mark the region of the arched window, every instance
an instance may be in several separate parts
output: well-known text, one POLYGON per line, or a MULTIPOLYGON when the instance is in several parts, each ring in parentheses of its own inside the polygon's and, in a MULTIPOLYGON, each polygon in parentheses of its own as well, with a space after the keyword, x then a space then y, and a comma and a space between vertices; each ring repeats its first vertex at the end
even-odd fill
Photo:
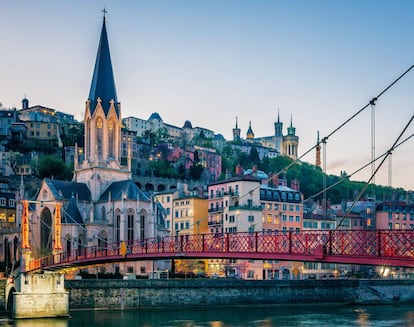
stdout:
POLYGON ((145 235, 146 215, 144 210, 142 210, 140 214, 140 240, 144 240, 145 239, 145 235))
POLYGON ((77 250, 79 255, 83 255, 84 253, 83 234, 79 234, 78 239, 78 245, 77 250))
POLYGON ((102 249, 106 249, 107 247, 107 243, 108 237, 106 232, 102 230, 99 234, 98 237, 98 248, 102 249))
POLYGON ((134 211, 131 209, 129 209, 127 213, 127 242, 131 244, 134 239, 134 211))
POLYGON ((51 232, 52 228, 52 216, 50 211, 48 208, 44 208, 42 212, 41 211, 40 228, 40 241, 41 251, 45 251, 46 254, 52 250, 52 236, 51 232))
POLYGON ((115 158, 115 122, 112 118, 108 123, 108 156, 114 158, 115 158))
POLYGON ((90 119, 87 119, 85 126, 86 139, 85 150, 85 159, 89 159, 91 151, 90 152, 91 141, 90 124, 90 119))
POLYGON ((116 242, 120 242, 120 232, 121 228, 120 223, 121 217, 121 213, 119 209, 117 209, 115 213, 115 221, 116 219, 115 228, 115 240, 116 242))
POLYGON ((98 117, 96 121, 96 139, 97 153, 98 159, 102 159, 103 157, 103 122, 102 118, 98 117))
POLYGON ((72 246, 72 242, 71 235, 67 234, 65 238, 66 238, 66 253, 67 257, 70 257, 71 256, 72 246))

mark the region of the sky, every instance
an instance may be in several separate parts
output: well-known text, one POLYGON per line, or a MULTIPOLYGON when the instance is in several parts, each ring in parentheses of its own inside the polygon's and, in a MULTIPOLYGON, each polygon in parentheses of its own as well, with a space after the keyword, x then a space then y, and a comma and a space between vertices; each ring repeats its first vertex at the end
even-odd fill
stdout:
MULTIPOLYGON (((309 151, 316 143, 318 130, 321 138, 329 135, 378 95, 414 64, 414 1, 408 0, 338 0, 332 1, 318 0, 152 0, 58 1, 0 0, 0 101, 5 108, 21 108, 21 101, 26 95, 30 105, 42 105, 75 115, 78 120, 82 120, 92 76, 102 23, 102 8, 107 10, 106 22, 118 98, 122 107, 122 116, 146 119, 154 112, 159 113, 164 122, 181 127, 187 119, 195 126, 207 128, 231 141, 236 118, 244 138, 250 122, 256 137, 273 135, 278 112, 285 135, 291 120, 299 139, 299 154, 304 162, 315 163, 315 151, 309 151)), ((371 141, 372 111, 371 105, 327 139, 325 150, 326 173, 337 175, 343 170, 352 175, 351 180, 366 181, 370 178, 372 166, 352 174, 371 161, 372 151, 378 156, 390 149, 414 114, 412 96, 414 88, 414 68, 380 96, 375 105, 375 147, 371 141)), ((379 159, 374 167, 379 169, 374 181, 378 184, 414 190, 414 138, 399 146, 382 164, 379 159)), ((400 141, 414 133, 413 123, 408 126, 400 141)))

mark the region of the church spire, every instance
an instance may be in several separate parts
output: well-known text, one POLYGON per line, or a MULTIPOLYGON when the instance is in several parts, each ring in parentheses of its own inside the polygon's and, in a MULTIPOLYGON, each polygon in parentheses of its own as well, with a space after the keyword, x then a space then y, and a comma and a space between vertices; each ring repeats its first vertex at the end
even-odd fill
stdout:
POLYGON ((88 100, 90 100, 90 110, 92 115, 100 99, 105 114, 107 115, 109 111, 111 102, 113 100, 116 112, 119 118, 119 110, 117 97, 116 93, 115 82, 110 55, 109 46, 106 28, 106 11, 104 8, 103 13, 103 21, 99 44, 92 80, 88 100))

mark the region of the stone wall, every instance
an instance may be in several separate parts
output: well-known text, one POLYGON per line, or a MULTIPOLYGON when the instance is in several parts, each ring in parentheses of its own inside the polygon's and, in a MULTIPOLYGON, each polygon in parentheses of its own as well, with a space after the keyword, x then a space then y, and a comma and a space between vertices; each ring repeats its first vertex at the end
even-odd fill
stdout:
POLYGON ((353 303, 372 304, 377 303, 414 302, 414 281, 410 280, 309 280, 287 281, 248 281, 232 279, 191 279, 186 280, 69 280, 65 282, 65 286, 69 293, 70 310, 83 309, 99 309, 122 310, 129 309, 191 306, 192 307, 231 305, 317 303, 353 303))

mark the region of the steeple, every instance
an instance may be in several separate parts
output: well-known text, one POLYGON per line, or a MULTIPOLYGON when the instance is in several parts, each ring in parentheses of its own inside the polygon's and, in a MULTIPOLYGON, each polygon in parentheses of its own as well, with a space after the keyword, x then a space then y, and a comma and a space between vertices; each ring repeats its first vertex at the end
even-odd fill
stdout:
POLYGON ((97 55, 88 99, 86 105, 84 119, 85 128, 84 139, 84 152, 82 162, 79 162, 79 157, 75 158, 74 167, 75 167, 73 180, 80 183, 87 183, 91 193, 92 200, 97 202, 102 191, 105 190, 109 182, 107 177, 111 175, 111 181, 117 181, 129 179, 131 174, 128 166, 121 164, 121 131, 122 125, 121 106, 117 98, 106 29, 106 10, 103 10, 104 14, 102 27, 97 55))
POLYGON ((235 141, 239 141, 240 139, 240 132, 241 132, 239 128, 238 127, 238 122, 237 118, 238 118, 236 115, 236 125, 234 129, 233 130, 233 140, 235 141))
POLYGON ((281 138, 283 135, 282 131, 283 129, 283 124, 284 123, 280 122, 280 115, 279 111, 280 111, 278 108, 277 122, 274 123, 275 135, 277 137, 281 138))
POLYGON ((116 112, 118 116, 120 115, 115 85, 115 81, 113 73, 106 27, 106 10, 104 9, 103 23, 100 38, 98 50, 93 75, 88 100, 90 100, 90 110, 92 116, 100 99, 105 115, 109 112, 111 99, 112 101, 113 99, 116 112))
POLYGON ((292 118, 292 114, 291 117, 290 127, 288 127, 288 135, 293 135, 294 137, 295 133, 296 128, 294 126, 293 128, 292 118))

